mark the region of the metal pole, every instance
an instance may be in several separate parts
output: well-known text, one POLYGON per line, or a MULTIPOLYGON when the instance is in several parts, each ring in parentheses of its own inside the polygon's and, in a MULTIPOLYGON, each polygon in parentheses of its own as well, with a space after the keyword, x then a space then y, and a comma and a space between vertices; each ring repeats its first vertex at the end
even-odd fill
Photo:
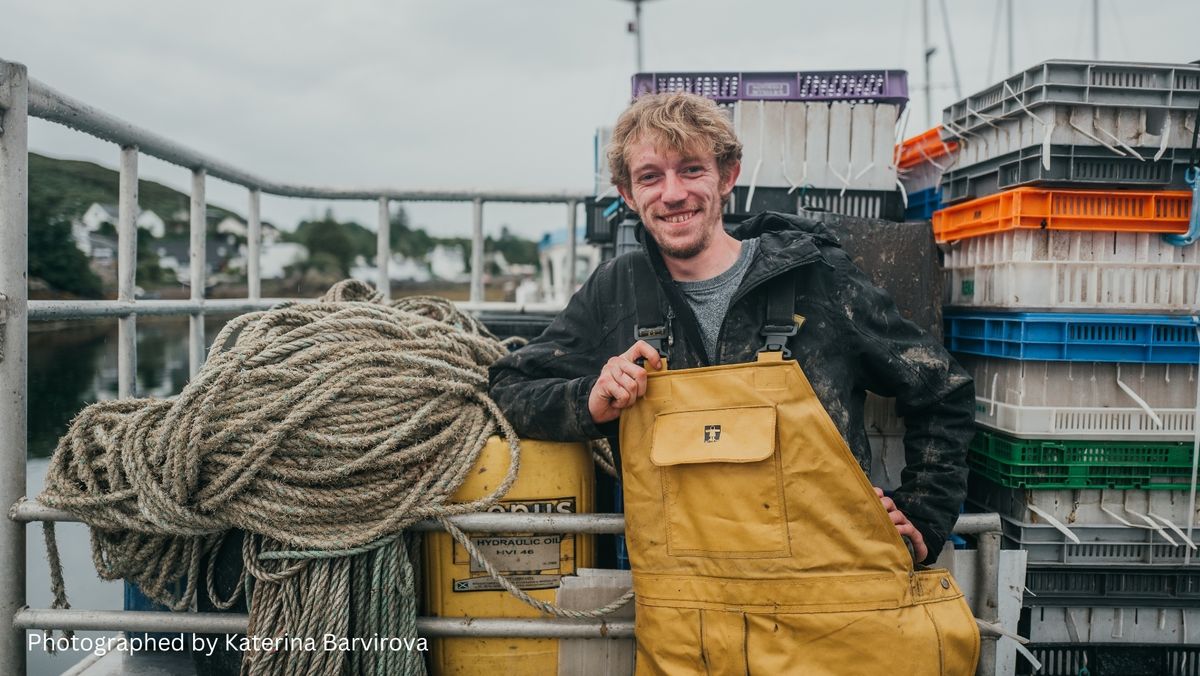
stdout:
MULTIPOLYGON (((120 151, 119 174, 118 223, 117 231, 118 241, 118 288, 117 301, 122 302, 133 302, 135 293, 138 230, 136 220, 139 208, 138 191, 138 149, 133 146, 123 146, 120 151)), ((134 397, 136 388, 136 314, 118 318, 118 398, 134 397)))
MULTIPOLYGON (((191 301, 202 301, 204 297, 204 289, 206 273, 206 246, 207 224, 205 190, 206 173, 204 169, 193 170, 190 211, 190 267, 191 301)), ((204 360, 205 342, 204 317, 202 313, 193 313, 189 320, 189 374, 194 377, 204 360)))
POLYGON ((926 127, 931 128, 934 123, 932 99, 931 72, 931 59, 936 50, 930 46, 929 27, 929 0, 922 0, 922 30, 924 50, 924 100, 926 116, 926 127))
POLYGON ((253 188, 249 193, 248 218, 247 282, 249 299, 256 300, 261 297, 261 230, 260 205, 261 191, 253 188))
POLYGON ((1010 76, 1015 73, 1014 36, 1013 13, 1013 6, 1014 0, 1006 0, 1007 22, 1007 68, 1008 72, 1005 77, 1010 76))
POLYGON ((644 72, 643 59, 642 20, 642 12, 641 10, 642 0, 633 0, 635 12, 635 28, 636 50, 636 60, 637 72, 644 72))
POLYGON ((946 0, 939 0, 944 29, 952 72, 954 80, 956 98, 962 98, 962 91, 958 68, 953 44, 953 40, 946 0))
POLYGON ((473 202, 473 225, 471 259, 471 275, 470 302, 479 302, 484 299, 483 282, 484 239, 483 232, 483 200, 476 198, 473 202))
POLYGON ((577 225, 577 202, 572 200, 568 202, 568 234, 567 238, 568 248, 568 259, 566 272, 568 281, 567 290, 568 297, 574 293, 577 276, 577 237, 576 233, 577 225))
MULTIPOLYGON (((1001 546, 999 528, 978 534, 977 546, 978 550, 977 593, 975 615, 984 621, 994 624, 999 624, 998 606, 999 560, 1001 546)), ((997 653, 997 639, 994 637, 982 638, 979 663, 980 673, 991 675, 995 673, 997 653)))
MULTIPOLYGON (((27 138, 28 78, 25 65, 0 61, 0 245, 0 383, 0 505, 11 505, 26 493, 27 417, 27 333, 28 209, 27 138)), ((25 605, 26 570, 25 527, 18 522, 2 518, 0 525, 0 570, 5 576, 0 585, 0 674, 24 674, 26 669, 25 631, 14 626, 15 613, 25 605)))
POLYGON ((390 249, 390 226, 389 199, 381 196, 378 201, 377 261, 378 276, 377 281, 377 288, 383 295, 385 300, 390 298, 390 280, 389 273, 390 249))
POLYGON ((1099 60, 1100 49, 1099 45, 1100 37, 1100 13, 1099 0, 1093 0, 1092 4, 1093 14, 1093 60, 1099 60))

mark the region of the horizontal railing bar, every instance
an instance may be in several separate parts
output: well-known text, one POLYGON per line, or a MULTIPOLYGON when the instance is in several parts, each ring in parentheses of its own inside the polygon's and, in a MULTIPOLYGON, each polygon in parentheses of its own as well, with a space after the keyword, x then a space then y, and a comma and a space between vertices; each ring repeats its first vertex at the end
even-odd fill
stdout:
POLYGON ((402 190, 383 187, 369 189, 291 184, 272 182, 184 146, 156 133, 143 129, 60 92, 43 83, 31 78, 29 82, 29 115, 57 123, 123 146, 135 146, 142 153, 191 170, 204 169, 208 175, 239 185, 277 196, 337 200, 377 200, 381 197, 406 202, 468 202, 479 200, 488 202, 561 203, 584 200, 588 195, 584 192, 531 192, 496 190, 402 190))
MULTIPOLYGON (((561 533, 620 534, 624 532, 624 518, 622 514, 595 513, 579 514, 550 514, 496 512, 492 513, 465 514, 449 517, 450 521, 465 532, 496 532, 507 531, 537 533, 561 533)), ((48 521, 65 522, 80 522, 79 518, 71 512, 50 508, 27 498, 14 503, 9 512, 10 519, 20 522, 48 521)), ((975 534, 1000 530, 1000 520, 997 513, 984 514, 962 514, 952 530, 956 534, 975 534)), ((412 531, 439 531, 444 529, 437 520, 427 519, 412 525, 412 531)))
MULTIPOLYGON (((620 514, 589 513, 585 514, 488 513, 460 515, 449 517, 453 523, 465 532, 493 532, 508 531, 534 533, 564 533, 619 534, 623 532, 625 518, 620 514)), ((14 504, 9 512, 10 519, 20 522, 50 521, 57 522, 81 522, 80 518, 71 512, 47 507, 34 500, 24 499, 14 504)), ((430 519, 417 522, 410 529, 417 531, 439 531, 444 529, 438 521, 430 519)))
MULTIPOLYGON (((83 631, 128 631, 187 632, 221 634, 244 634, 248 626, 248 616, 244 614, 229 614, 208 612, 182 613, 147 611, 32 609, 18 610, 13 619, 13 628, 25 630, 53 629, 83 631)), ((633 638, 633 620, 583 620, 524 618, 445 618, 417 617, 416 624, 418 635, 429 638, 438 637, 591 638, 633 638)))
MULTIPOLYGON (((34 301, 28 302, 28 316, 30 321, 46 321, 73 320, 128 316, 132 314, 143 316, 184 316, 199 312, 203 314, 236 314, 268 309, 282 302, 309 303, 314 299, 275 298, 254 300, 250 299, 165 300, 141 300, 129 302, 115 301, 34 301)), ((520 304, 490 301, 473 303, 467 302, 455 303, 459 309, 466 312, 499 312, 511 314, 546 315, 551 316, 562 309, 561 304, 547 303, 520 304)))

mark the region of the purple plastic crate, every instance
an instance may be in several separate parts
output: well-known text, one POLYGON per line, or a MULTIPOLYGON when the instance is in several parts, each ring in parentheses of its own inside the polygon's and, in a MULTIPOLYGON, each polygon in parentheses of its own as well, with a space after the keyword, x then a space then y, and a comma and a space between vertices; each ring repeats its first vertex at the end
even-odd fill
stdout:
POLYGON ((644 94, 683 91, 694 93, 713 99, 719 103, 730 103, 740 100, 801 101, 847 101, 904 104, 908 101, 907 72, 902 70, 864 70, 858 71, 765 72, 750 73, 732 72, 697 73, 637 73, 632 78, 633 99, 644 94))

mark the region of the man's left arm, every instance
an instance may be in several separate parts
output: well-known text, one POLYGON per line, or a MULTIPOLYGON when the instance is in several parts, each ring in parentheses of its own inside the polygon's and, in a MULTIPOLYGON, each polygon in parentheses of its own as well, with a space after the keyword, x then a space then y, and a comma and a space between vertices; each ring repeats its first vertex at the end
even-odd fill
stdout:
POLYGON ((975 382, 935 338, 901 316, 891 296, 873 284, 841 251, 834 266, 843 276, 840 287, 853 331, 858 335, 864 387, 882 396, 895 396, 898 415, 905 419, 905 466, 901 474, 901 484, 892 495, 896 506, 920 532, 929 551, 924 564, 936 559, 953 527, 966 493, 966 449, 974 434, 975 382))

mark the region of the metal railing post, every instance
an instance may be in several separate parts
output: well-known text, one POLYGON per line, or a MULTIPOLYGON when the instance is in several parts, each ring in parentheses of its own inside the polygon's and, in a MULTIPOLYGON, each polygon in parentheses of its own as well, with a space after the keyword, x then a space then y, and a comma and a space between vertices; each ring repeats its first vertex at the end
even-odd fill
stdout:
MULTIPOLYGON (((28 109, 28 79, 26 66, 0 61, 0 400, 0 504, 6 509, 22 497, 26 490, 27 416, 28 187, 27 113, 28 109)), ((14 626, 15 614, 26 605, 26 553, 24 524, 5 518, 0 525, 0 642, 0 674, 24 674, 26 669, 25 631, 14 626)))
POLYGON ((574 294, 577 281, 577 238, 576 234, 577 214, 577 202, 574 200, 568 200, 568 233, 567 237, 568 249, 568 257, 566 273, 568 278, 567 293, 567 299, 574 294))
MULTIPOLYGON (((190 298, 194 301, 202 301, 204 297, 204 287, 206 276, 206 247, 207 221, 205 187, 206 173, 204 169, 193 169, 190 209, 190 245, 189 249, 190 267, 190 298)), ((202 311, 191 315, 189 319, 189 374, 195 376, 204 360, 205 342, 204 315, 202 311)))
MULTIPOLYGON (((975 613, 979 619, 994 624, 999 624, 998 597, 999 575, 999 561, 1001 545, 999 528, 980 533, 977 537, 978 557, 978 598, 975 613)), ((998 641, 996 637, 982 637, 981 641, 978 674, 982 676, 994 676, 996 670, 997 650, 998 641)))
POLYGON ((472 234, 471 267, 470 302, 478 302, 484 300, 483 279, 484 244, 483 225, 483 200, 476 197, 473 201, 473 227, 472 234))
POLYGON ((381 196, 378 200, 378 220, 376 265, 378 270, 377 288, 383 295, 385 300, 390 298, 390 279, 389 275, 390 247, 390 226, 389 199, 381 196))
MULTIPOLYGON (((119 174, 118 223, 117 229, 118 243, 118 301, 131 302, 135 296, 138 227, 136 221, 139 209, 138 186, 138 149, 133 146, 123 146, 120 151, 119 174)), ((136 395, 136 315, 132 314, 118 319, 118 398, 126 398, 136 395)))
POLYGON ((257 189, 250 189, 249 194, 248 215, 247 252, 247 276, 248 298, 257 301, 261 296, 261 272, 260 268, 262 235, 261 234, 260 201, 261 191, 257 189))

